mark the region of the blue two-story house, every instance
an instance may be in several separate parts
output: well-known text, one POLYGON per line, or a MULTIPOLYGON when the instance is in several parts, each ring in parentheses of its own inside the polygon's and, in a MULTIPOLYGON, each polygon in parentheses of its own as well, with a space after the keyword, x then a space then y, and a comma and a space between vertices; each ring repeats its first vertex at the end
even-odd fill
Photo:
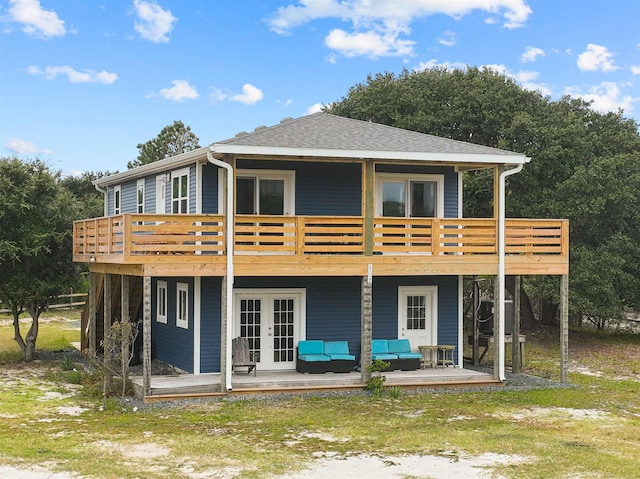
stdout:
MULTIPOLYGON (((504 284, 504 275, 568 274, 568 226, 566 220, 505 219, 504 214, 504 181, 529 161, 520 154, 322 113, 318 113, 254 130, 200 149, 96 180, 95 187, 105 195, 105 216, 74 223, 74 261, 88 263, 92 285, 82 332, 83 347, 95 351, 114 317, 143 321, 144 395, 152 395, 150 362, 157 358, 185 373, 211 378, 211 391, 230 392, 238 378, 231 369, 231 340, 237 336, 247 337, 259 373, 295 370, 297 343, 304 339, 345 340, 363 367, 371 362, 371 338, 407 338, 415 352, 420 345, 454 345, 456 366, 463 367, 463 276, 493 275, 504 284), (491 218, 462 218, 462 173, 479 169, 493 170, 495 215, 491 218)), ((505 353, 498 347, 496 380, 502 379, 505 353)), ((354 374, 359 385, 367 381, 367 367, 354 374)))

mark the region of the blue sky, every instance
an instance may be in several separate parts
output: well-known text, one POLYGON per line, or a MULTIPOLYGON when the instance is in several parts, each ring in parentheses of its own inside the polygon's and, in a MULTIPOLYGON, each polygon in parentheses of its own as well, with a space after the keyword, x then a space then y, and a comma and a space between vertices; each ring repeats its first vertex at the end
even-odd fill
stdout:
POLYGON ((191 127, 203 146, 261 126, 277 124, 282 118, 302 116, 346 95, 349 88, 380 72, 398 72, 437 66, 456 68, 490 66, 516 79, 524 87, 540 91, 554 99, 566 94, 595 101, 592 108, 601 111, 624 110, 624 115, 640 121, 640 0, 627 0, 303 0, 0 0, 0 155, 43 159, 67 175, 83 171, 125 171, 127 162, 138 157, 136 145, 155 137, 163 127, 178 119, 191 127))

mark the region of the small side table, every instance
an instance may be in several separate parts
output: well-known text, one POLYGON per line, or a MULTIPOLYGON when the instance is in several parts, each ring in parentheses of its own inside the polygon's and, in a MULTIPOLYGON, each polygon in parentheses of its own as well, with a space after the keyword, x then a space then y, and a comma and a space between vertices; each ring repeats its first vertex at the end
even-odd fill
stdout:
POLYGON ((437 348, 440 353, 439 363, 443 365, 443 367, 451 365, 455 367, 454 354, 455 346, 451 345, 437 345, 437 348))
POLYGON ((422 356, 421 361, 421 368, 425 369, 427 365, 431 365, 432 368, 437 368, 438 362, 438 346, 426 345, 417 346, 422 356))

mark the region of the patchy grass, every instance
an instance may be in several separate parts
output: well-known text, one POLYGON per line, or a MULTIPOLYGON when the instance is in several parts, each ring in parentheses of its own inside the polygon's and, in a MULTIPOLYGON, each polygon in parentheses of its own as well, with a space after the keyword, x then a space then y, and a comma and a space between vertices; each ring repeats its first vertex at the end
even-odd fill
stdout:
MULTIPOLYGON (((572 388, 490 392, 444 392, 418 395, 407 391, 397 398, 364 395, 318 397, 305 395, 237 400, 203 400, 135 408, 112 401, 101 411, 101 400, 84 395, 82 387, 57 380, 63 374, 63 363, 33 365, 7 364, 0 375, 0 443, 4 444, 0 458, 4 464, 48 464, 51 469, 99 478, 240 477, 244 478, 285 477, 304 467, 318 455, 348 457, 360 454, 381 456, 428 455, 444 456, 453 463, 465 455, 509 454, 523 459, 509 464, 495 464, 494 472, 508 478, 637 478, 637 460, 640 444, 640 383, 636 377, 637 337, 572 334, 572 363, 590 369, 590 373, 571 372, 572 388)), ((528 342, 527 359, 533 370, 551 376, 557 373, 557 335, 541 331, 528 342)), ((54 338, 65 328, 53 321, 44 323, 42 331, 52 329, 54 338)), ((0 345, 4 344, 5 326, 0 327, 0 345)))
MULTIPOLYGON (((57 312, 53 313, 45 312, 39 319, 39 332, 36 344, 37 350, 61 350, 73 348, 71 342, 80 342, 80 328, 72 328, 73 321, 79 321, 80 317, 79 311, 74 310, 63 313, 57 312)), ((13 321, 10 316, 2 315, 0 319, 0 364, 17 362, 23 358, 20 349, 14 338, 13 321)), ((32 323, 31 317, 22 315, 20 319, 20 330, 24 339, 32 323)))

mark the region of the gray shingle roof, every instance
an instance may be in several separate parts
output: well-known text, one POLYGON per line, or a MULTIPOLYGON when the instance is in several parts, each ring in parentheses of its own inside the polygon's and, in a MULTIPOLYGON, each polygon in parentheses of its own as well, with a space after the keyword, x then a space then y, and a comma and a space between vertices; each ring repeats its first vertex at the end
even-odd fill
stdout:
POLYGON ((524 156, 517 153, 411 131, 375 123, 347 118, 325 113, 316 113, 295 119, 285 119, 279 124, 269 127, 259 127, 251 133, 242 133, 216 144, 256 147, 297 149, 348 150, 386 152, 428 153, 433 154, 491 155, 524 156))

